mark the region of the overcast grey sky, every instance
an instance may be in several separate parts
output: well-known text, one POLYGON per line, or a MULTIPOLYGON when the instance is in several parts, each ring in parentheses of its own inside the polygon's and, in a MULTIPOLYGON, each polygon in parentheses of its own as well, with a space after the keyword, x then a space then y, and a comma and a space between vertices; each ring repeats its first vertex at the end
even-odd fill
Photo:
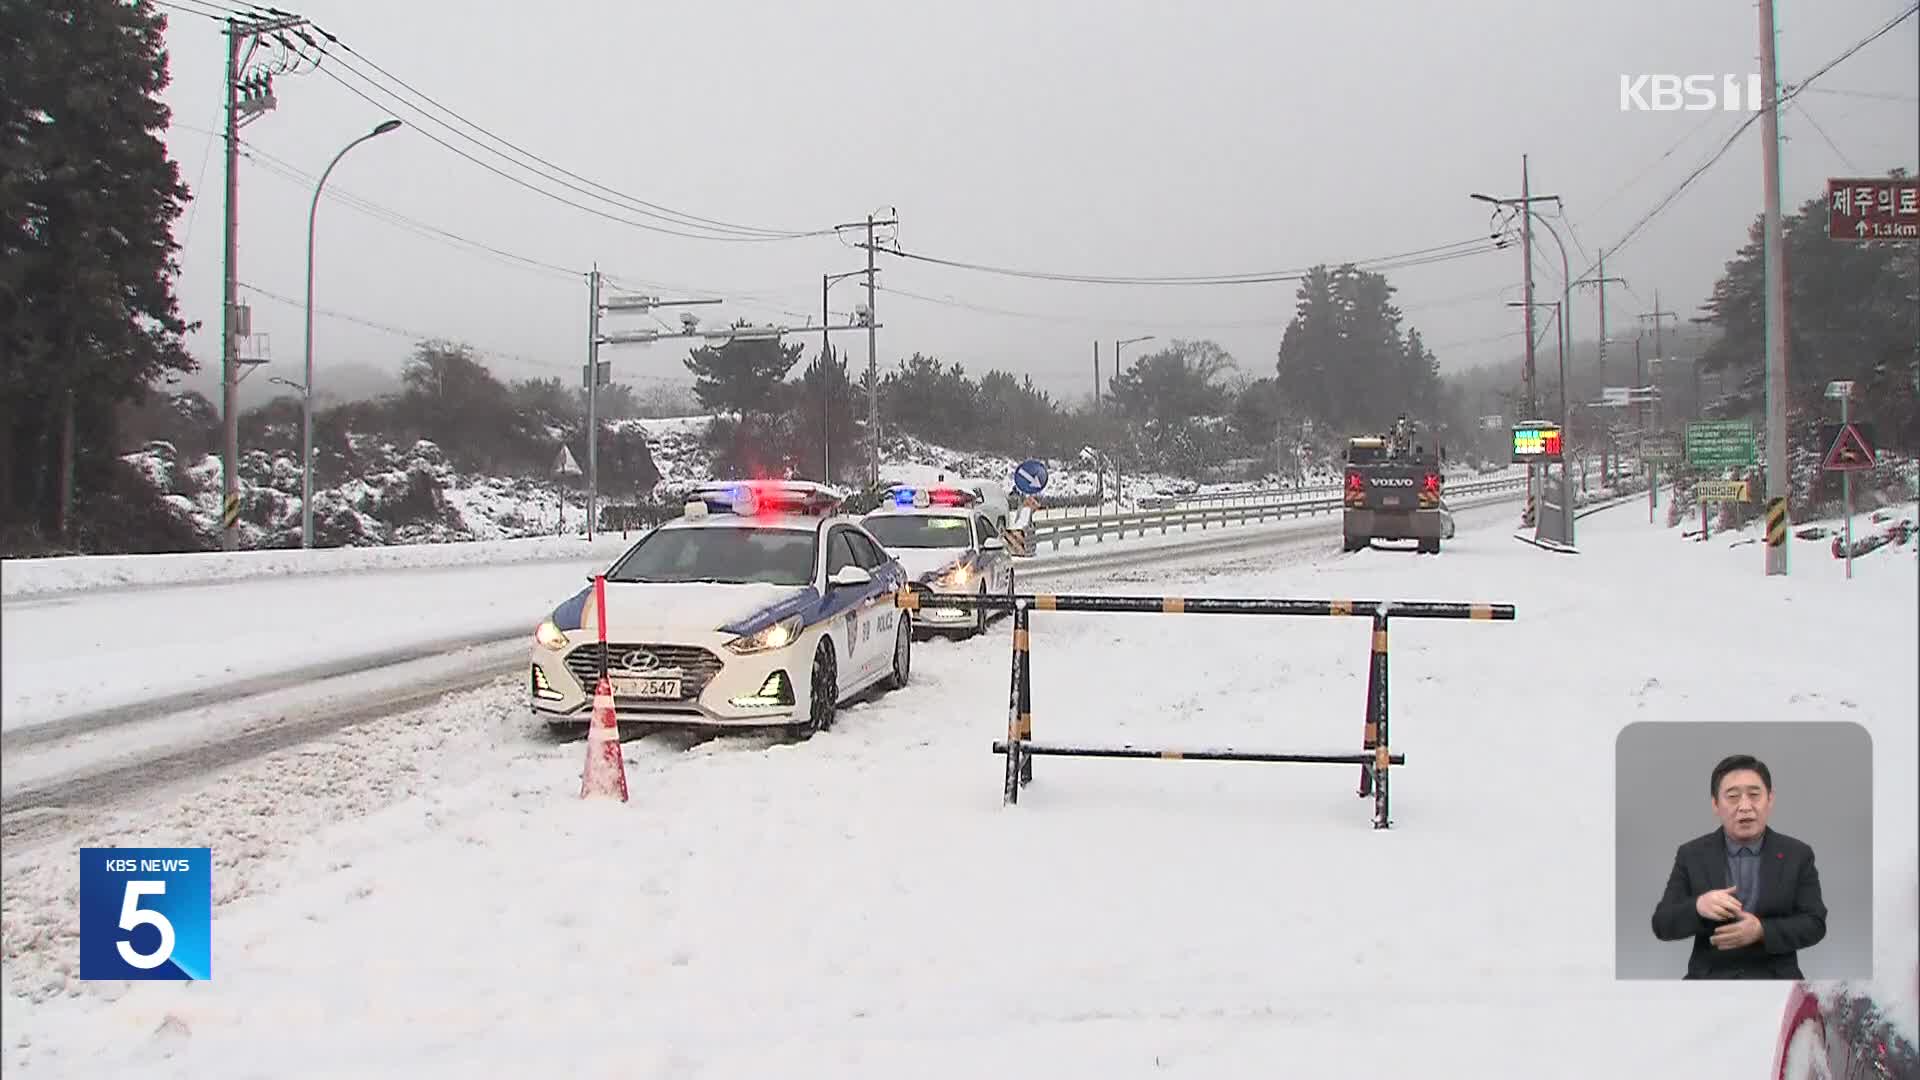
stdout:
MULTIPOLYGON (((1356 2, 1342 4, 1071 2, 632 3, 279 0, 359 52, 346 61, 379 79, 368 60, 496 134, 602 186, 688 214, 767 229, 814 230, 897 207, 904 250, 1000 267, 1117 276, 1242 273, 1373 258, 1483 237, 1490 214, 1469 192, 1518 195, 1523 152, 1531 157, 1534 191, 1563 196, 1574 273, 1618 240, 1730 135, 1747 114, 1621 112, 1619 74, 1757 72, 1757 9, 1739 0, 1356 2)), ((819 314, 821 273, 859 269, 865 254, 830 236, 758 243, 663 236, 558 204, 457 157, 428 134, 568 199, 645 220, 515 168, 405 107, 377 109, 322 72, 278 78, 278 109, 245 127, 240 199, 240 280, 296 302, 303 291, 308 182, 338 149, 389 114, 409 125, 353 150, 327 185, 422 223, 565 269, 601 268, 632 284, 731 299, 702 315, 794 323, 819 314)), ((1029 372, 1048 390, 1077 397, 1090 391, 1092 341, 1148 334, 1216 339, 1253 375, 1267 375, 1295 297, 1292 283, 1174 288, 1044 283, 882 257, 881 286, 951 303, 880 293, 882 367, 918 349, 968 366, 1029 372)), ((576 381, 585 350, 586 283, 416 233, 327 198, 320 205, 316 306, 388 328, 471 341, 506 376, 546 373, 576 381)), ((1825 76, 1782 117, 1784 198, 1789 207, 1822 191, 1826 176, 1873 174, 1920 159, 1920 18, 1914 18, 1825 76)), ((1606 266, 1633 287, 1609 292, 1609 321, 1618 339, 1653 302, 1693 316, 1762 203, 1758 125, 1606 266)), ((173 153, 197 200, 180 221, 183 314, 213 328, 219 316, 222 37, 215 21, 171 10, 173 153)), ((1389 272, 1408 316, 1451 369, 1518 352, 1518 249, 1389 272)), ((1778 0, 1780 77, 1796 82, 1908 8, 1912 0, 1778 0)), ((410 337, 323 315, 316 319, 316 366, 367 363, 398 369, 410 337)), ((243 289, 275 360, 265 374, 300 378, 301 309, 243 289)), ((620 381, 684 380, 684 342, 608 350, 620 381)), ((1591 289, 1575 303, 1575 335, 1592 338, 1598 311, 1591 289)), ((1558 293, 1558 253, 1543 235, 1539 287, 1558 293)), ((203 329, 191 342, 209 373, 218 369, 217 338, 203 329)), ((833 287, 842 319, 861 290, 854 279, 833 287)), ((386 103, 342 64, 322 66, 386 103)), ((863 364, 866 342, 841 336, 863 364)))

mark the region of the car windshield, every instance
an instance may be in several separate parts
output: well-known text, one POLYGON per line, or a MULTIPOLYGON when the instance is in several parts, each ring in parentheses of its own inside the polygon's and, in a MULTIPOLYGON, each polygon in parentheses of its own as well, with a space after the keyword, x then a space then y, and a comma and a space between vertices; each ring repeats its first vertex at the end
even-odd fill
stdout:
POLYGON ((812 584, 816 562, 816 531, 789 528, 727 527, 657 530, 641 542, 615 565, 606 577, 609 581, 627 583, 668 583, 705 582, 734 584, 763 583, 787 586, 802 586, 812 584))
POLYGON ((862 521, 867 530, 887 548, 966 548, 970 546, 970 527, 967 517, 952 515, 926 516, 916 515, 877 515, 862 521))

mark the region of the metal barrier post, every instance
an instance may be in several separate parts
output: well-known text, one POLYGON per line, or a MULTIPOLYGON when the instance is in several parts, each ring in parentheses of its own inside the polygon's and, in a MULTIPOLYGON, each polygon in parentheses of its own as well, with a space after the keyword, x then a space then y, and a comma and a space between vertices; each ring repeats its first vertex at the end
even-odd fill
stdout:
POLYGON ((1389 783, 1390 756, 1388 650, 1388 612, 1383 609, 1376 612, 1373 620, 1372 647, 1369 678, 1370 708, 1370 721, 1367 726, 1372 730, 1375 758, 1372 768, 1374 772, 1373 791, 1375 803, 1374 829, 1390 828, 1389 783))
POLYGON ((1029 647, 1029 617, 1028 602, 1022 598, 1014 603, 1010 676, 1010 688, 1005 781, 1003 791, 1003 805, 1017 804, 1020 785, 1031 780, 1031 764, 1024 751, 1024 745, 1031 735, 1031 692, 1026 670, 1029 647))

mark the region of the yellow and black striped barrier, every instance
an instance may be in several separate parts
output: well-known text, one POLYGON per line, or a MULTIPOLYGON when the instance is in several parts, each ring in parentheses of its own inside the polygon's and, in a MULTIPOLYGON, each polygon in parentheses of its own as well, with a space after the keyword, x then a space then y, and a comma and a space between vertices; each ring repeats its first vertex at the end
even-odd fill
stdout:
POLYGON ((960 595, 905 589, 893 593, 895 606, 902 609, 1010 610, 1014 618, 1007 737, 993 743, 993 752, 1006 758, 1003 804, 1018 804, 1019 789, 1032 781, 1032 758, 1042 756, 1291 763, 1358 764, 1361 769, 1359 796, 1373 796, 1375 829, 1390 828, 1389 769, 1405 762, 1404 755, 1390 752, 1388 673, 1389 622, 1391 618, 1460 619, 1479 621, 1513 621, 1517 616, 1513 604, 1404 601, 1045 594, 960 595), (1325 754, 1243 750, 1231 748, 1177 748, 1039 743, 1032 740, 1031 648, 1031 611, 1073 612, 1365 617, 1373 621, 1361 754, 1325 754))
POLYGON ((238 493, 226 497, 223 507, 223 528, 230 529, 235 527, 239 519, 241 508, 241 501, 238 493))
POLYGON ((1778 547, 1785 544, 1789 527, 1788 500, 1784 497, 1774 497, 1768 501, 1766 512, 1766 541, 1769 547, 1778 547))

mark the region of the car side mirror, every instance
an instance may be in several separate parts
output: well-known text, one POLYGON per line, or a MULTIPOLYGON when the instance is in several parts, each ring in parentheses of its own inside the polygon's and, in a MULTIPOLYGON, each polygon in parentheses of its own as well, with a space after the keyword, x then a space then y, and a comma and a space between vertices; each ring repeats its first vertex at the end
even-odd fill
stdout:
POLYGON ((874 580, 872 575, 864 568, 854 565, 850 565, 843 568, 829 578, 829 586, 834 588, 859 587, 871 584, 874 580))
POLYGON ((998 551, 1005 550, 1006 544, 1004 540, 998 536, 993 536, 982 541, 980 546, 983 551, 998 551))

